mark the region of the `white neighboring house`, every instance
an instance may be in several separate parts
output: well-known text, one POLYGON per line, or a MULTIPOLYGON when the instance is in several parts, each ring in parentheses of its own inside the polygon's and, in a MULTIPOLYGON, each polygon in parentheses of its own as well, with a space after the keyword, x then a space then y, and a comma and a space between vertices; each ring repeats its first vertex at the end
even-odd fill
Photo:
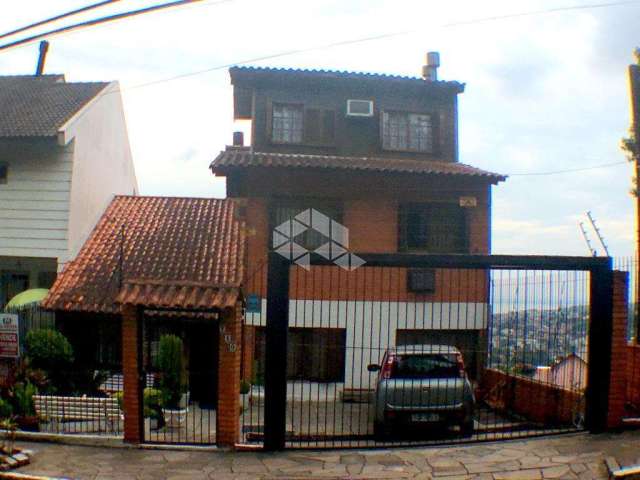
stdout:
POLYGON ((138 190, 118 82, 94 82, 84 83, 66 82, 63 75, 0 76, 0 308, 15 294, 28 288, 48 288, 67 262, 73 259, 114 195, 119 194, 136 195, 138 190))

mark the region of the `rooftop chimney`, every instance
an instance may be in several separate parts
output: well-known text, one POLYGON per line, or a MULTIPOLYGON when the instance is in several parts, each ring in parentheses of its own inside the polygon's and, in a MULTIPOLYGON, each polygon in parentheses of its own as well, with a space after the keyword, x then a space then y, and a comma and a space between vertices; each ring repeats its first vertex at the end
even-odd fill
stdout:
POLYGON ((241 147, 244 146, 244 135, 242 131, 235 131, 237 132, 233 132, 233 146, 241 147))
POLYGON ((428 52, 426 56, 426 65, 423 66, 422 71, 422 76, 425 81, 433 82, 438 80, 437 71, 440 65, 440 57, 439 52, 428 52))
POLYGON ((35 76, 41 76, 44 70, 46 58, 49 46, 49 42, 45 40, 40 42, 39 47, 39 56, 35 76))

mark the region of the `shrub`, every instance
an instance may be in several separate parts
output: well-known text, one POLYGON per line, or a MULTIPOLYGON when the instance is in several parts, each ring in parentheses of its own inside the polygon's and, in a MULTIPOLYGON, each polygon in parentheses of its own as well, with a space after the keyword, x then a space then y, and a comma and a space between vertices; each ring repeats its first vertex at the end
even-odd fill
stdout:
POLYGON ((251 383, 246 380, 241 380, 240 385, 240 394, 244 395, 250 392, 251 387, 251 383))
POLYGON ((13 409, 11 404, 8 400, 1 398, 0 399, 0 420, 5 419, 7 419, 11 417, 13 413, 13 409))
POLYGON ((46 371, 67 367, 73 362, 73 350, 71 345, 65 336, 61 333, 55 330, 49 329, 35 329, 27 333, 25 340, 26 354, 29 358, 32 367, 38 369, 42 369, 46 371))
POLYGON ((36 415, 33 398, 38 392, 36 386, 29 382, 17 383, 14 387, 14 392, 13 390, 15 409, 18 415, 27 417, 36 415))
POLYGON ((158 365, 160 372, 160 387, 162 391, 165 406, 168 408, 178 408, 183 393, 186 392, 186 379, 185 368, 183 358, 183 343, 181 339, 175 335, 162 335, 159 344, 158 365))
POLYGON ((163 394, 161 390, 149 387, 144 389, 143 395, 144 409, 144 416, 157 419, 162 417, 161 407, 162 407, 163 394))

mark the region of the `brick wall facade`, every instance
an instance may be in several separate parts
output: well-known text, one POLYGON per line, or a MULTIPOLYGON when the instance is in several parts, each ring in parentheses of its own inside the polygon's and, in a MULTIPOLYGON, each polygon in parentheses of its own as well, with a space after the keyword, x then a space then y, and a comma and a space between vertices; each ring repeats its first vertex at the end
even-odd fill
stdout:
POLYGON ((625 406, 627 415, 634 417, 640 416, 640 344, 629 344, 627 347, 627 381, 626 402, 625 406))
POLYGON ((220 328, 218 377, 218 401, 216 419, 216 441, 219 446, 233 447, 239 438, 240 430, 239 420, 240 410, 240 384, 242 352, 241 348, 242 334, 242 306, 239 302, 235 308, 222 311, 220 328))
POLYGON ((615 270, 613 274, 613 324, 611 368, 607 428, 616 428, 622 426, 622 419, 625 415, 625 409, 627 382, 627 332, 628 310, 628 273, 615 270))
POLYGON ((142 394, 140 383, 139 347, 140 343, 140 324, 141 320, 137 307, 127 305, 122 307, 122 350, 123 384, 124 438, 126 443, 142 443, 143 437, 142 394))

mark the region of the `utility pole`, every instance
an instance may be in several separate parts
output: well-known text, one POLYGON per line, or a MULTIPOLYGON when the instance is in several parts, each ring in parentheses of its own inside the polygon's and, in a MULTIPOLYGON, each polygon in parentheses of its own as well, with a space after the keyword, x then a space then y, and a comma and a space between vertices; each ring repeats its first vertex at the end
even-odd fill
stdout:
POLYGON ((640 300, 640 82, 640 50, 636 48, 635 53, 637 60, 637 64, 629 66, 629 77, 631 108, 631 138, 627 145, 627 151, 630 156, 630 160, 634 162, 635 172, 635 183, 633 191, 636 201, 636 247, 635 292, 634 315, 636 322, 636 339, 640 339, 640 324, 638 312, 638 303, 640 300))

